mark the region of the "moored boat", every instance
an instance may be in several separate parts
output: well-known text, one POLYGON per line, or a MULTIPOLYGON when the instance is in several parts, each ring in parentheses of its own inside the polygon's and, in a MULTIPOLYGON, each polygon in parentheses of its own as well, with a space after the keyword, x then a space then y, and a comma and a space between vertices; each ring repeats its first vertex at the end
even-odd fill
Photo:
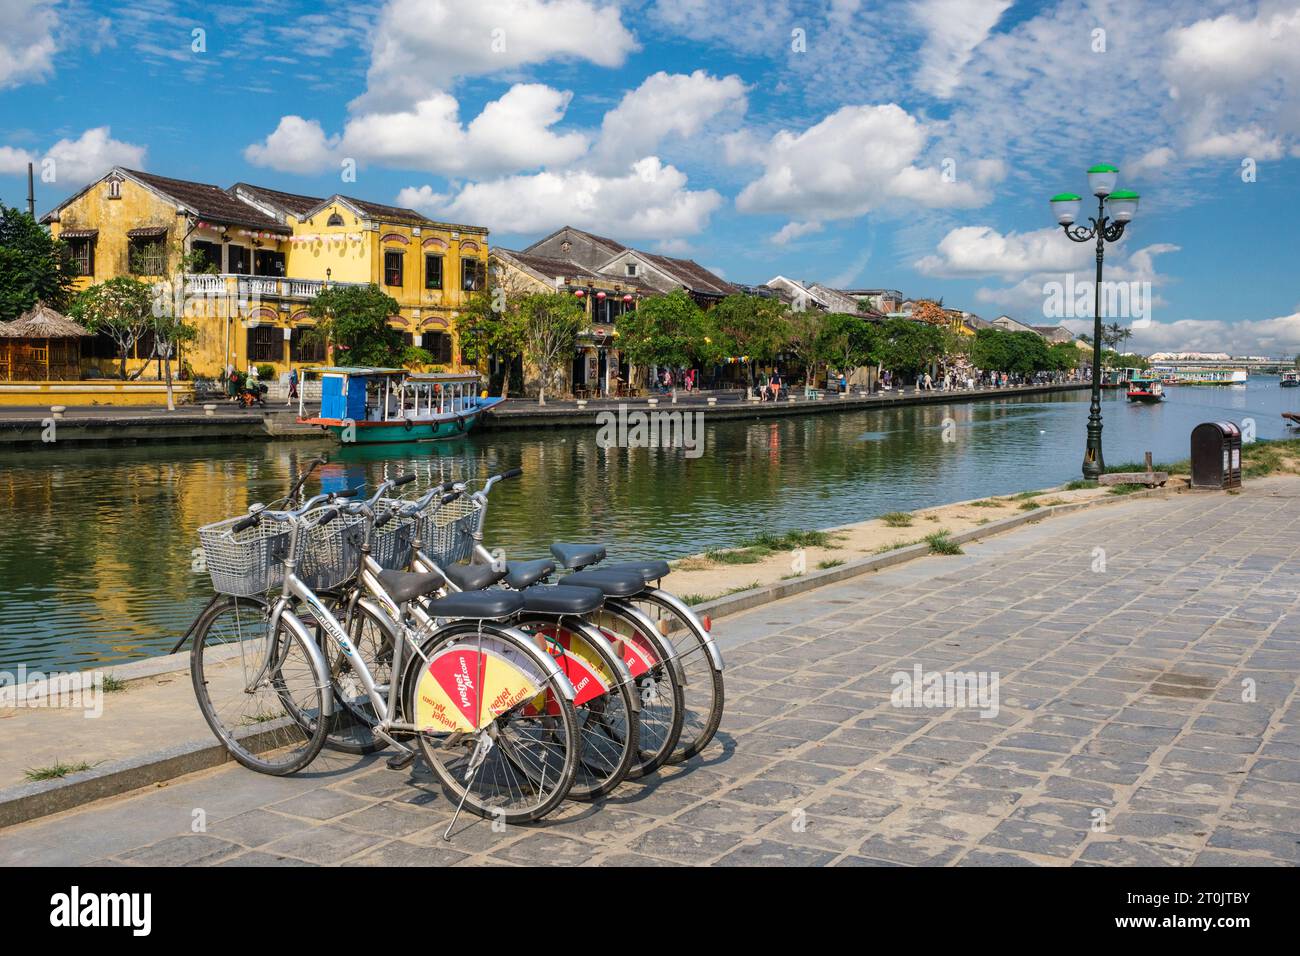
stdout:
POLYGON ((1280 387, 1286 388, 1291 387, 1300 387, 1300 371, 1289 371, 1282 373, 1280 381, 1280 387))
POLYGON ((301 400, 298 422, 320 426, 344 443, 362 444, 434 441, 461 437, 480 424, 484 414, 505 400, 481 395, 482 377, 477 373, 410 373, 401 369, 340 367, 330 366, 307 370, 320 373, 322 385, 321 413, 315 417, 304 417, 301 400))
POLYGON ((1156 403, 1163 400, 1164 396, 1162 384, 1158 379, 1135 378, 1130 381, 1127 393, 1128 401, 1136 403, 1156 403))

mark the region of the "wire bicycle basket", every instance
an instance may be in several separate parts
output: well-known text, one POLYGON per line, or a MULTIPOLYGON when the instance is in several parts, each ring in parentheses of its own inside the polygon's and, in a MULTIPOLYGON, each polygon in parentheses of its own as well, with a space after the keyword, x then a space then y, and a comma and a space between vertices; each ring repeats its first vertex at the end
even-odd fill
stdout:
POLYGON ((418 518, 417 531, 424 553, 440 566, 447 566, 468 559, 472 556, 481 513, 477 503, 469 496, 462 496, 429 512, 422 513, 418 518))
POLYGON ((328 523, 307 528, 302 531, 298 545, 299 563, 296 574, 312 590, 317 591, 341 586, 356 574, 359 566, 360 550, 365 540, 366 520, 363 516, 341 513, 328 523))
POLYGON ((251 597, 267 592, 281 585, 284 579, 284 562, 290 547, 292 528, 269 520, 236 532, 232 526, 248 517, 243 515, 199 528, 198 533, 206 567, 210 575, 214 590, 219 593, 242 597, 251 597))
MULTIPOLYGON (((390 570, 404 570, 410 565, 413 555, 413 546, 421 518, 401 515, 395 513, 379 528, 374 531, 371 542, 371 556, 384 568, 390 570)), ((407 503, 401 499, 381 498, 378 503, 378 511, 387 508, 396 509, 407 503)))

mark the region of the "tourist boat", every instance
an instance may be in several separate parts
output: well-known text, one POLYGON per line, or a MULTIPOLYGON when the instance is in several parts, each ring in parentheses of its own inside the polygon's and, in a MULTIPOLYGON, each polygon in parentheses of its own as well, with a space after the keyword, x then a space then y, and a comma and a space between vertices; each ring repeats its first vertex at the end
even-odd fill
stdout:
POLYGON ((1163 400, 1164 394, 1161 382, 1157 379, 1141 378, 1135 378, 1130 381, 1127 393, 1128 401, 1136 403, 1157 403, 1163 400))
POLYGON ((318 417, 305 417, 301 395, 298 422, 320 426, 344 443, 364 444, 435 441, 463 436, 480 423, 484 414, 505 400, 481 395, 482 379, 478 373, 410 373, 401 369, 337 367, 307 369, 321 375, 321 411, 318 417))
POLYGON ((1156 374, 1162 379, 1173 378, 1178 385, 1228 385, 1243 386, 1247 384, 1248 372, 1243 368, 1177 367, 1178 368, 1159 369, 1156 374))
POLYGON ((1300 371, 1290 371, 1282 373, 1279 385, 1284 388, 1295 387, 1300 387, 1300 371))

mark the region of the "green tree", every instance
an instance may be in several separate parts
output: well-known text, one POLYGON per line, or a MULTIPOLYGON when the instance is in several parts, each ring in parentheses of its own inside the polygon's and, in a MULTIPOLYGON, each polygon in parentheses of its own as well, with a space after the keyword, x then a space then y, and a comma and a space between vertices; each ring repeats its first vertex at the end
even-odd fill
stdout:
POLYGON ((879 326, 856 315, 845 313, 830 313, 824 317, 819 352, 840 371, 847 376, 859 367, 874 363, 877 359, 879 326))
POLYGON ((72 295, 72 287, 76 271, 65 244, 52 238, 28 213, 0 204, 0 321, 11 321, 30 309, 40 300, 58 311, 67 311, 72 295))
MULTIPOLYGON (((90 286, 76 297, 69 310, 69 315, 93 333, 104 334, 112 340, 117 348, 121 379, 128 379, 127 360, 136 343, 152 325, 155 293, 150 285, 128 276, 121 276, 90 286)), ((135 378, 144 370, 143 366, 135 374, 135 378)))
POLYGON ((976 368, 986 371, 1009 371, 1013 358, 1009 333, 997 328, 978 329, 971 346, 970 361, 976 368))
POLYGON ((175 410, 172 369, 172 357, 179 357, 181 346, 198 339, 197 329, 186 322, 185 277, 206 267, 206 258, 201 252, 186 252, 182 243, 178 241, 172 250, 172 255, 162 254, 160 258, 164 265, 173 262, 177 265, 167 279, 161 280, 153 286, 154 298, 149 329, 153 333, 155 354, 161 358, 164 370, 168 411, 175 410))
POLYGON ((785 305, 780 299, 735 294, 725 298, 711 310, 711 319, 717 331, 724 354, 749 357, 748 371, 750 386, 754 384, 754 364, 760 362, 771 362, 782 352, 789 340, 792 332, 785 305))
POLYGON ((1011 363, 1005 370, 1011 372, 1026 376, 1049 369, 1051 362, 1046 343, 1042 337, 1034 332, 1023 331, 1009 333, 1011 363))
POLYGON ((403 342, 402 334, 387 323, 390 317, 399 314, 399 304, 375 285, 364 286, 332 286, 321 291, 311 303, 308 313, 318 322, 310 335, 335 346, 335 363, 343 365, 337 352, 342 351, 348 365, 364 367, 396 367, 418 359, 403 342))
POLYGON ((1073 342, 1062 342, 1051 345, 1048 350, 1051 363, 1051 369, 1057 371, 1069 371, 1079 367, 1082 360, 1082 353, 1073 342))
POLYGON ((619 347, 631 363, 643 368, 653 365, 679 367, 691 364, 694 359, 711 354, 717 341, 704 342, 706 338, 714 339, 709 333, 714 330, 696 303, 684 290, 678 289, 666 295, 641 300, 636 309, 621 316, 618 321, 619 347))
POLYGON ((939 327, 906 319, 894 319, 886 322, 883 328, 880 345, 880 360, 882 365, 905 378, 915 379, 943 354, 943 334, 939 327))
POLYGON ((556 292, 552 293, 534 293, 525 297, 520 304, 524 330, 525 356, 537 367, 539 374, 538 405, 545 405, 545 392, 547 385, 562 368, 566 359, 572 355, 577 336, 586 325, 585 310, 572 295, 556 292))
POLYGON ((488 290, 474 294, 458 313, 454 321, 462 353, 483 372, 488 371, 488 361, 495 356, 500 362, 503 370, 499 393, 505 398, 509 393, 511 372, 517 358, 524 353, 526 342, 526 326, 521 306, 530 289, 514 274, 501 269, 493 269, 488 290))
POLYGON ((783 351, 794 357, 797 363, 803 367, 805 375, 805 383, 810 386, 814 385, 818 367, 824 361, 828 361, 827 344, 824 334, 826 313, 809 309, 787 312, 786 320, 789 334, 783 351))

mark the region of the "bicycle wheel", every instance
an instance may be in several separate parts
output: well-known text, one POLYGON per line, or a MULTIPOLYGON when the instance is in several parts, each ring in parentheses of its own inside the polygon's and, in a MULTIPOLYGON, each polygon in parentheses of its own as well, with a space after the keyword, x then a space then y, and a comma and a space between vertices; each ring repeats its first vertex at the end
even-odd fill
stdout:
POLYGON ((675 651, 669 641, 652 628, 647 629, 625 614, 607 605, 585 619, 596 625, 621 656, 632 675, 640 702, 639 753, 627 777, 635 779, 653 772, 669 759, 681 736, 684 716, 683 690, 677 672, 670 662, 675 651))
POLYGON ((420 664, 411 669, 404 691, 408 721, 418 728, 416 739, 422 755, 452 799, 478 815, 511 824, 527 823, 544 817, 563 802, 575 779, 581 747, 576 712, 560 677, 545 673, 518 639, 494 625, 462 622, 436 629, 422 643, 420 664))
POLYGON ((713 739, 722 720, 725 698, 722 671, 717 667, 696 627, 666 602, 651 593, 645 593, 629 600, 659 627, 667 626, 683 675, 685 711, 681 738, 667 762, 671 764, 679 763, 702 752, 713 739))
POLYGON ((287 775, 305 767, 320 753, 327 730, 322 720, 324 675, 318 674, 311 654, 282 618, 274 635, 268 634, 267 604, 257 599, 227 597, 210 606, 196 625, 191 653, 191 676, 199 706, 209 726, 235 759, 250 769, 273 775, 287 775))
POLYGON ((581 751, 576 776, 568 796, 573 800, 592 801, 610 792, 624 780, 639 756, 639 702, 629 674, 606 641, 591 639, 578 631, 565 627, 551 616, 536 616, 515 621, 518 629, 543 637, 557 665, 575 687, 574 704, 578 722, 581 751))

